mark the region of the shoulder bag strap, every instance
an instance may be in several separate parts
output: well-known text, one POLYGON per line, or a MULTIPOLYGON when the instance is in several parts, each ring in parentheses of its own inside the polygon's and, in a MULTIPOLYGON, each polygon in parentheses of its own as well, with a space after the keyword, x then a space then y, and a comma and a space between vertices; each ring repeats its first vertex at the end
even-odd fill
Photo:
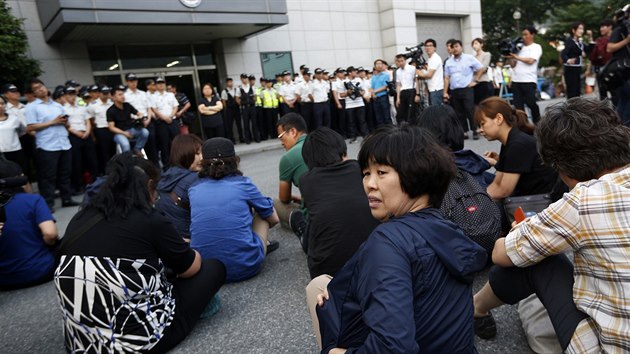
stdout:
POLYGON ((58 250, 58 255, 64 255, 71 245, 88 231, 100 221, 104 219, 103 215, 99 212, 94 215, 88 219, 81 225, 75 229, 70 234, 66 234, 63 239, 61 244, 58 250))

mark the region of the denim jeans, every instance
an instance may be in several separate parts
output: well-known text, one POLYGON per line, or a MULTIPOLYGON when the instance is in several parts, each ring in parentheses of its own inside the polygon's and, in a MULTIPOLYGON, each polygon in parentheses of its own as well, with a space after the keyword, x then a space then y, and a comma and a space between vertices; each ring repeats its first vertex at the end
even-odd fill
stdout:
POLYGON ((377 127, 386 124, 392 124, 391 116, 389 108, 389 99, 387 94, 378 97, 374 101, 374 106, 375 118, 377 127))
POLYGON ((429 104, 430 106, 441 105, 443 101, 443 90, 435 90, 437 91, 430 92, 429 95, 429 104))
MULTIPOLYGON (((125 131, 132 135, 132 139, 136 141, 135 145, 134 150, 139 151, 143 149, 148 139, 149 135, 149 131, 145 128, 137 129, 139 128, 132 128, 125 131)), ((129 139, 125 135, 119 134, 114 135, 114 140, 116 144, 120 145, 122 152, 126 152, 131 150, 129 139)))

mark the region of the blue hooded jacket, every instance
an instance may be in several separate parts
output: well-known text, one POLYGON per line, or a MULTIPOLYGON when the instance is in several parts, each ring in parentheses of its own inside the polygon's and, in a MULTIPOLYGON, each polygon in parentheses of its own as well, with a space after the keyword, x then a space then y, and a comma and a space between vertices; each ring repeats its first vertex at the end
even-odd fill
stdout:
POLYGON ((190 211, 178 206, 170 195, 173 191, 177 197, 181 198, 184 202, 188 203, 188 189, 193 185, 199 181, 198 173, 181 167, 173 166, 163 173, 158 184, 158 190, 160 197, 156 204, 156 208, 167 216, 181 236, 185 238, 190 238, 190 226, 191 220, 190 211))
POLYGON ((323 307, 317 309, 322 337, 323 354, 336 347, 347 348, 349 353, 475 353, 473 324, 472 283, 473 274, 485 267, 486 251, 471 240, 453 223, 444 218, 438 209, 429 208, 393 219, 378 226, 357 252, 328 284, 329 299, 323 307))
POLYGON ((494 178, 494 174, 486 171, 492 166, 482 157, 469 149, 456 151, 454 153, 455 163, 458 169, 465 171, 475 178, 484 189, 491 183, 494 178))

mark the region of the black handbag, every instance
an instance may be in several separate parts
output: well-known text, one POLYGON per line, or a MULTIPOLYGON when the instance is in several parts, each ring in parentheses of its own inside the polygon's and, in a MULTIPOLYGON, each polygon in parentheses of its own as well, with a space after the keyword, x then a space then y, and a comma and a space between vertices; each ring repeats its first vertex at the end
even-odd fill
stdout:
MULTIPOLYGON (((598 81, 601 87, 605 91, 612 91, 623 85, 628 78, 630 78, 630 57, 626 57, 622 58, 611 58, 607 64, 601 68, 600 72, 598 75, 598 81)), ((625 49, 630 56, 630 50, 627 45, 625 49)))
POLYGON ((552 202, 552 200, 549 194, 539 194, 535 195, 512 197, 504 198, 503 205, 505 212, 510 224, 514 221, 514 213, 518 207, 522 208, 526 217, 530 217, 547 208, 552 202))

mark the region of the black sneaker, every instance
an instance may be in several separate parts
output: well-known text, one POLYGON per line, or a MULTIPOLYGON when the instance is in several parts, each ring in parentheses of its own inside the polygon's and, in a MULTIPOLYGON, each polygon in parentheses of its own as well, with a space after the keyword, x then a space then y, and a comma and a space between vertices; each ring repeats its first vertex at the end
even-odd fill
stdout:
POLYGON ((490 311, 487 316, 480 317, 478 318, 474 318, 474 330, 476 335, 481 338, 486 340, 493 339, 496 335, 496 324, 494 319, 490 311))
POLYGON ((266 250, 266 254, 269 254, 279 248, 279 242, 275 240, 268 241, 268 242, 266 250))
POLYGON ((304 234, 306 227, 306 223, 302 211, 298 209, 294 209, 291 213, 288 220, 289 226, 296 236, 301 239, 304 234))

